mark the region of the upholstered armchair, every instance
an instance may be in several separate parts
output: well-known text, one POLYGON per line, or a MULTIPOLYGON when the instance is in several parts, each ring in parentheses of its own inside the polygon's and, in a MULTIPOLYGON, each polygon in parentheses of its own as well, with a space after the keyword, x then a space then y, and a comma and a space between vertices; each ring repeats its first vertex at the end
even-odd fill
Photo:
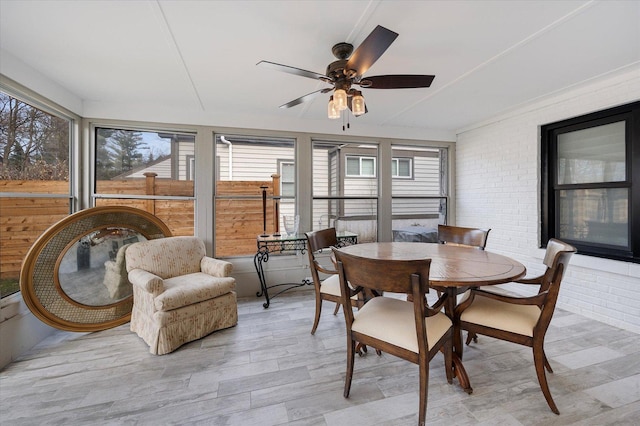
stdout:
POLYGON ((131 284, 128 279, 125 261, 125 253, 130 244, 125 244, 118 249, 114 260, 109 260, 104 263, 105 269, 105 275, 103 281, 103 283, 107 289, 111 298, 115 300, 118 300, 131 295, 131 284))
POLYGON ((179 236, 146 241, 132 244, 126 251, 126 265, 129 280, 132 284, 134 300, 130 328, 142 338, 150 347, 150 352, 159 355, 172 352, 183 344, 203 337, 215 331, 237 325, 237 300, 235 291, 235 279, 229 276, 232 270, 232 263, 206 256, 204 243, 200 238, 179 236))

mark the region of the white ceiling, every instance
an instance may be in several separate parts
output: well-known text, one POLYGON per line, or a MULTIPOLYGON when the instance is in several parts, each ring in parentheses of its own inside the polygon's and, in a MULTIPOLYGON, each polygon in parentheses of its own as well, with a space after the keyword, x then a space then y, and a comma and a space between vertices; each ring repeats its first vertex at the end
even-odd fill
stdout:
POLYGON ((598 78, 640 66, 640 1, 202 1, 61 1, 57 0, 31 1, 0 0, 0 72, 25 85, 40 75, 66 90, 80 105, 74 112, 90 117, 333 133, 342 133, 342 123, 326 119, 327 94, 289 110, 277 106, 327 85, 314 80, 255 66, 262 59, 322 73, 333 59, 330 47, 344 40, 357 46, 379 24, 400 34, 398 38, 366 74, 436 74, 431 88, 394 90, 363 89, 369 113, 352 121, 348 134, 451 139, 457 131, 530 102, 598 78))

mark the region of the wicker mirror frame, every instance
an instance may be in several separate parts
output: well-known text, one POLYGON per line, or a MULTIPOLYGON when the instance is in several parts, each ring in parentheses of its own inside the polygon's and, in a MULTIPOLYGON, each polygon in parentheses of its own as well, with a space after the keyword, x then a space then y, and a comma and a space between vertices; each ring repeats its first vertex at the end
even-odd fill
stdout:
POLYGON ((87 305, 76 301, 65 293, 59 281, 58 272, 62 259, 68 249, 83 237, 100 229, 113 228, 124 228, 137 232, 148 240, 172 236, 169 228, 157 217, 143 210, 122 206, 104 206, 86 209, 71 215, 54 224, 39 237, 28 252, 24 260, 20 276, 20 287, 25 303, 34 315, 46 324, 61 330, 83 332, 99 331, 118 326, 129 321, 133 304, 133 297, 129 296, 108 305, 98 306, 87 305))

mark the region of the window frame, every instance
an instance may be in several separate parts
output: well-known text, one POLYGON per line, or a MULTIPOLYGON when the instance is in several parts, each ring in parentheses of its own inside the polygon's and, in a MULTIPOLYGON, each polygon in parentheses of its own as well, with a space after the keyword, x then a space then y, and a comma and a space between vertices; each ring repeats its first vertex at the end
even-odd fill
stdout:
POLYGON ((280 197, 287 199, 295 199, 296 195, 295 180, 296 171, 295 170, 295 160, 291 159, 278 159, 278 169, 280 176, 280 197), (283 172, 283 166, 293 166, 293 180, 291 181, 285 180, 285 175, 283 172), (284 184, 293 184, 293 194, 284 194, 284 184))
MULTIPOLYGON (((68 130, 68 163, 67 167, 68 179, 65 192, 50 193, 46 191, 12 192, 0 192, 0 202, 9 198, 20 199, 33 199, 66 200, 68 204, 66 211, 71 214, 77 211, 80 207, 81 194, 79 193, 80 167, 77 162, 81 155, 79 139, 79 124, 82 118, 63 107, 14 81, 10 79, 0 75, 0 91, 6 95, 45 113, 67 122, 68 130)), ((11 281, 15 278, 4 271, 7 282, 7 293, 0 296, 0 308, 13 304, 22 299, 19 284, 19 277, 15 277, 16 287, 12 288, 11 281)), ((25 250, 35 241, 38 237, 34 237, 25 250)), ((0 251, 6 250, 6 247, 0 247, 0 251)), ((21 250, 12 246, 11 250, 21 250)), ((0 318, 0 324, 4 319, 0 318)))
POLYGON ((413 179, 414 174, 413 167, 413 158, 409 157, 394 157, 391 164, 396 163, 396 174, 393 173, 393 165, 392 170, 391 177, 394 179, 413 179), (401 161, 407 161, 409 164, 409 176, 404 176, 399 174, 400 167, 399 166, 401 161))
POLYGON ((586 242, 582 240, 562 239, 576 246, 580 254, 611 259, 640 263, 640 101, 541 126, 541 247, 546 247, 549 238, 558 238, 560 209, 558 199, 560 191, 582 189, 608 189, 627 188, 629 193, 628 212, 628 248, 598 243, 586 242), (625 121, 625 179, 621 181, 568 184, 558 184, 557 173, 558 158, 557 149, 558 135, 613 123, 625 121))
POLYGON ((359 163, 359 167, 358 174, 350 174, 347 166, 345 168, 345 178, 376 178, 377 174, 376 169, 377 171, 376 157, 367 156, 363 155, 345 155, 345 166, 348 164, 349 159, 358 159, 359 163), (372 167, 373 172, 371 175, 367 175, 363 174, 363 169, 362 164, 364 159, 373 161, 373 169, 372 167))

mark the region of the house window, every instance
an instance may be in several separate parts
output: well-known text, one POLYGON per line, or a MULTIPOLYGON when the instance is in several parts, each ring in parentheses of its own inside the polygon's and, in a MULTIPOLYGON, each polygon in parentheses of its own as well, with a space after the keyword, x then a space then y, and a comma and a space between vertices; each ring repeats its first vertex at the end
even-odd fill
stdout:
POLYGON ((50 225, 69 215, 74 210, 71 180, 73 174, 71 150, 73 137, 74 119, 59 112, 43 99, 35 99, 28 96, 0 91, 0 180, 2 184, 0 191, 0 212, 2 219, 0 236, 0 296, 5 297, 19 291, 19 278, 22 260, 36 240, 50 225))
POLYGON ((631 104, 544 126, 542 130, 542 170, 544 182, 542 190, 542 237, 543 243, 554 237, 574 244, 582 254, 640 262, 640 102, 631 104))
POLYGON ((376 176, 376 157, 351 156, 347 156, 346 159, 346 176, 349 177, 368 177, 368 178, 376 176))
POLYGON ((392 158, 392 178, 412 178, 412 158, 392 158))
POLYGON ((279 161, 280 177, 280 195, 284 198, 291 198, 295 197, 295 163, 291 161, 283 161, 279 161))

